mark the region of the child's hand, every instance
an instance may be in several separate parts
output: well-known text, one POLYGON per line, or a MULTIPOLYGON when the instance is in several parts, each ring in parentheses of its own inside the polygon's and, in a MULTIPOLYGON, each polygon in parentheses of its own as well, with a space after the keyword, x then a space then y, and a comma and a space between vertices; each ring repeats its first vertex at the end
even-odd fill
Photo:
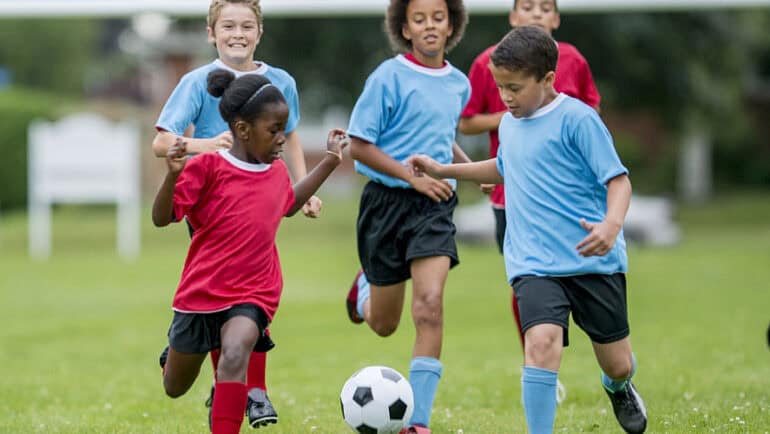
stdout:
POLYGON ((328 154, 336 156, 341 163, 342 160, 342 150, 350 144, 350 139, 346 134, 345 130, 334 128, 329 132, 327 140, 327 152, 328 154))
POLYGON ((302 211, 305 216, 309 218, 317 218, 320 214, 322 207, 322 203, 321 199, 316 196, 311 196, 309 200, 302 206, 302 211))
POLYGON ((426 155, 413 155, 406 160, 405 163, 411 170, 415 176, 420 177, 426 174, 434 178, 439 178, 438 172, 442 165, 426 155))
POLYGON ((592 256, 604 256, 611 250, 615 242, 617 235, 621 228, 605 221, 598 223, 589 223, 584 219, 580 219, 581 226, 589 233, 576 247, 580 255, 585 257, 592 256))
POLYGON ((170 146, 166 156, 166 160, 169 172, 175 174, 179 174, 183 169, 186 163, 187 146, 187 142, 180 138, 178 136, 174 144, 170 146))
POLYGON ((212 140, 207 150, 209 152, 213 152, 217 151, 221 149, 228 149, 232 148, 233 144, 233 137, 231 131, 226 131, 211 139, 212 140))
POLYGON ((496 184, 480 184, 479 187, 481 192, 488 195, 492 193, 494 189, 495 185, 496 184))
POLYGON ((453 191, 450 183, 445 180, 440 180, 429 177, 417 177, 411 178, 410 183, 415 190, 427 196, 436 202, 439 202, 448 200, 453 196, 453 191))

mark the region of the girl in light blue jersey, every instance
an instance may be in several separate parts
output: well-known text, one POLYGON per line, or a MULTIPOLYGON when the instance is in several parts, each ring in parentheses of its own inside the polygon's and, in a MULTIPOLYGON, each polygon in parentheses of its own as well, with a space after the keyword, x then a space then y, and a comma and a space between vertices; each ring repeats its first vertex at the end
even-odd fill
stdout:
POLYGON ((460 114, 470 95, 470 85, 465 75, 445 60, 445 52, 461 39, 468 18, 462 0, 392 0, 387 12, 386 28, 395 49, 406 52, 383 62, 368 78, 351 116, 348 133, 352 140, 350 153, 355 160, 356 171, 370 179, 363 191, 357 225, 359 258, 365 275, 360 276, 348 297, 349 315, 354 322, 365 321, 379 336, 388 336, 398 328, 404 300, 406 280, 412 278, 413 298, 411 310, 416 330, 416 335, 409 375, 414 394, 415 409, 407 432, 429 433, 430 414, 442 368, 440 357, 443 329, 443 292, 448 270, 459 262, 454 237, 455 230, 452 214, 457 202, 454 182, 414 176, 402 162, 414 154, 427 154, 441 162, 470 161, 455 143, 455 133, 460 114))

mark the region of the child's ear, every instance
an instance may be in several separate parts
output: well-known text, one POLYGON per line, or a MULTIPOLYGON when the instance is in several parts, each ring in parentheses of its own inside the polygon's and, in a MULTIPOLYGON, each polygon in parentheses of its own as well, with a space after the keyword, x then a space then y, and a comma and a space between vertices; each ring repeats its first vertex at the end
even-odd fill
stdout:
POLYGON ((213 28, 209 26, 207 26, 207 42, 215 46, 216 46, 216 42, 215 35, 213 28))
POLYGON ((408 41, 411 41, 412 37, 410 33, 406 24, 406 23, 403 24, 401 32, 402 32, 402 36, 408 41))
POLYGON ((518 23, 518 17, 517 13, 515 9, 512 9, 509 13, 509 23, 512 28, 516 27, 518 23))
POLYGON ((556 11, 552 25, 552 31, 553 31, 557 30, 560 26, 560 14, 557 12, 556 11))
POLYGON ((555 71, 551 71, 547 72, 543 79, 544 85, 547 87, 552 87, 555 81, 555 71))
POLYGON ((239 120, 234 123, 233 127, 233 131, 236 137, 240 141, 247 141, 249 137, 250 131, 250 127, 248 123, 242 120, 239 120))

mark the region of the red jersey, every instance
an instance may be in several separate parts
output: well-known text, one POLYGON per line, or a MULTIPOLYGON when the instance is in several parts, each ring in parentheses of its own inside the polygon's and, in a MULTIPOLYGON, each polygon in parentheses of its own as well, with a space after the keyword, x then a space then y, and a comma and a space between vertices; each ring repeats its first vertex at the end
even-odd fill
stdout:
POLYGON ((176 183, 173 201, 174 216, 177 221, 187 217, 194 231, 179 285, 173 301, 173 309, 182 312, 208 313, 224 310, 236 304, 249 303, 260 306, 271 319, 278 308, 282 287, 282 276, 275 239, 280 222, 296 201, 287 168, 283 161, 277 160, 271 164, 250 164, 237 159, 225 149, 215 153, 200 154, 189 159, 176 183))
MULTIPOLYGON (((557 42, 559 53, 555 75, 554 86, 557 92, 561 92, 576 98, 597 109, 600 102, 600 96, 596 87, 587 61, 573 45, 561 42, 557 42)), ((508 110, 501 99, 494 79, 488 67, 491 55, 497 45, 485 49, 474 61, 468 75, 472 90, 470 100, 460 116, 466 118, 481 114, 490 114, 508 110)), ((497 185, 490 196, 490 200, 495 208, 504 208, 504 191, 502 185, 497 185)), ((497 129, 489 131, 490 141, 490 157, 495 158, 499 146, 498 131, 497 129)))

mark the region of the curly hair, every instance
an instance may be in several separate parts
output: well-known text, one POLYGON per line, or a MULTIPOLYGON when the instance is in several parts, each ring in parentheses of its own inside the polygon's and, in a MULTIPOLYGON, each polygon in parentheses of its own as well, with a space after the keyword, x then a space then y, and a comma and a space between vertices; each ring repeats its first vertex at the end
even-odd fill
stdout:
MULTIPOLYGON (((384 24, 385 31, 388 35, 392 47, 394 51, 399 52, 410 51, 412 47, 411 41, 404 38, 402 32, 403 27, 407 22, 407 9, 411 0, 390 0, 384 24)), ((468 21, 468 17, 463 0, 445 0, 449 14, 449 20, 454 32, 447 40, 445 49, 448 51, 455 46, 462 38, 468 21)))
POLYGON ((207 18, 207 25, 212 28, 214 28, 216 22, 219 18, 223 7, 228 4, 242 4, 250 8, 254 13, 257 18, 258 29, 262 29, 263 16, 261 11, 260 0, 212 0, 209 7, 209 12, 207 18))

